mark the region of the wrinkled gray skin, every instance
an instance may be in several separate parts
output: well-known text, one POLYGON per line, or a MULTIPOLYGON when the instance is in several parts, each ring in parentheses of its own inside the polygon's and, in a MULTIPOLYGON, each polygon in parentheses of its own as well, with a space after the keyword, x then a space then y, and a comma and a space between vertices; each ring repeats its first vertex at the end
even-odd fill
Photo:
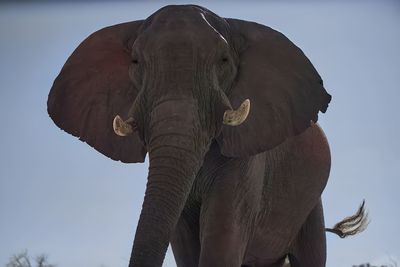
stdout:
MULTIPOLYGON (((134 89, 128 96, 138 94, 126 109, 117 109, 123 105, 112 101, 112 92, 90 95, 91 91, 104 85, 116 70, 95 76, 103 82, 91 80, 80 87, 80 83, 93 73, 100 73, 94 69, 104 63, 97 63, 75 75, 87 75, 73 81, 74 69, 93 59, 85 52, 75 52, 55 82, 49 97, 49 113, 57 125, 90 144, 111 158, 129 162, 117 155, 119 148, 107 153, 113 146, 100 136, 105 130, 93 124, 104 115, 106 127, 111 127, 111 118, 118 114, 125 118, 134 117, 137 136, 117 137, 109 135, 107 140, 142 140, 143 148, 128 153, 149 153, 150 164, 146 192, 133 246, 129 267, 161 267, 170 241, 178 267, 282 266, 287 255, 293 267, 325 267, 325 229, 320 196, 327 182, 330 168, 330 154, 327 141, 320 127, 310 121, 316 121, 318 110, 325 111, 331 97, 323 89, 321 79, 303 54, 283 36, 264 26, 237 20, 225 20, 205 9, 195 6, 168 6, 158 11, 146 20, 133 23, 136 39, 124 49, 131 55, 129 74, 134 89), (247 97, 252 103, 249 118, 241 126, 222 125, 223 111, 237 107, 247 97), (257 48, 275 49, 274 43, 278 47, 283 47, 281 53, 274 52, 264 61, 280 56, 275 62, 279 67, 271 67, 250 53, 257 48), (271 43, 254 44, 249 41, 260 37, 259 31, 266 31, 271 38, 271 43), (94 111, 77 112, 87 99, 92 108, 106 101, 94 111), (316 89, 305 94, 303 101, 295 96, 304 86, 316 89), (295 116, 304 104, 303 122, 297 123, 295 116), (288 88, 286 93, 273 93, 265 100, 263 93, 288 88), (78 99, 78 94, 90 87, 86 96, 78 99), (79 87, 80 91, 71 95, 66 91, 79 87), (91 139, 89 131, 98 131, 96 137, 91 139), (81 118, 83 122, 77 126, 73 122, 81 118), (258 78, 245 78, 254 73, 258 78), (277 79, 282 78, 275 84, 268 82, 277 79), (239 28, 248 35, 238 34, 239 28), (274 117, 267 117, 278 109, 274 117), (74 61, 76 57, 89 58, 74 61), (290 67, 299 69, 291 72, 290 67), (113 107, 114 113, 107 113, 113 107)), ((93 60, 101 60, 106 57, 109 50, 99 50, 93 60)), ((97 42, 96 36, 85 42, 88 47, 97 42)), ((143 161, 141 157, 130 161, 143 161)))

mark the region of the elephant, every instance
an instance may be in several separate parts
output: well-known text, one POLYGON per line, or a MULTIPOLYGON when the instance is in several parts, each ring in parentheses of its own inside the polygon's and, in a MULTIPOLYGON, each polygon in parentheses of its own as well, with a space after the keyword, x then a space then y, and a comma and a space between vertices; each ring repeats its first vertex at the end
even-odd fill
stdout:
MULTIPOLYGON (((231 266, 282 266, 287 257, 293 267, 325 267, 326 255, 326 240, 321 195, 328 180, 331 162, 329 146, 323 130, 317 122, 319 112, 326 113, 331 97, 325 89, 321 78, 309 60, 300 49, 281 33, 266 26, 243 20, 220 17, 207 9, 196 5, 169 5, 160 9, 146 19, 119 24, 104 28, 92 34, 80 44, 68 59, 55 80, 48 96, 47 107, 50 117, 58 127, 85 142, 109 158, 126 163, 144 162, 145 156, 149 155, 149 167, 145 195, 128 267, 161 267, 170 242, 178 266, 190 267, 231 266)), ((345 236, 359 232, 365 227, 365 214, 363 204, 357 214, 344 220, 329 231, 345 236)))

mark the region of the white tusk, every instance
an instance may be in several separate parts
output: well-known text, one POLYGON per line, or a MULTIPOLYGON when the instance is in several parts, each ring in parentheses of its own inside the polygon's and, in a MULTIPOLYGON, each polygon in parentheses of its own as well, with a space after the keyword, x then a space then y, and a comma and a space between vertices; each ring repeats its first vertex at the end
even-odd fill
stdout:
POLYGON ((233 126, 237 126, 244 122, 246 119, 249 113, 250 109, 250 101, 251 100, 247 99, 246 100, 245 99, 237 110, 226 110, 223 117, 223 124, 233 126))
POLYGON ((114 119, 113 122, 113 126, 114 132, 119 136, 123 136, 121 137, 127 136, 133 133, 133 131, 132 126, 128 123, 133 122, 133 118, 129 118, 128 120, 124 121, 122 119, 118 114, 114 119))

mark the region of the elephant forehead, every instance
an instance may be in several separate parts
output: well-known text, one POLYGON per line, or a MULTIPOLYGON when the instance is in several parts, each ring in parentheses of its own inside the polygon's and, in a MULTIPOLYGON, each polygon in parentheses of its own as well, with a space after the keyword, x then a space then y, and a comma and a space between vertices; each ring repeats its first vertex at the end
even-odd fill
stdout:
POLYGON ((179 23, 184 24, 195 24, 201 22, 200 12, 201 14, 201 9, 188 5, 171 5, 163 8, 154 13, 152 21, 154 22, 152 23, 171 24, 179 23))
POLYGON ((205 11, 198 7, 183 5, 179 6, 168 6, 159 10, 155 14, 150 17, 150 26, 153 30, 166 31, 179 33, 182 37, 186 34, 200 38, 205 36, 210 37, 217 37, 226 43, 225 37, 218 31, 216 23, 222 18, 217 17, 213 17, 205 11))
POLYGON ((213 27, 209 21, 207 19, 203 13, 200 14, 205 23, 217 34, 219 38, 221 38, 226 44, 227 42, 225 38, 217 29, 213 27))

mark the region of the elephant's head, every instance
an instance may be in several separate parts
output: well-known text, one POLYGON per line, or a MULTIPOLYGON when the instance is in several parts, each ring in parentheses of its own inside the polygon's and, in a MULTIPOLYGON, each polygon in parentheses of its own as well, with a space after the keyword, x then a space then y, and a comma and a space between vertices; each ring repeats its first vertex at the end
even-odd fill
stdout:
POLYGON ((310 126, 311 121, 317 122, 318 111, 325 112, 331 97, 322 86, 322 80, 304 54, 283 35, 265 26, 235 19, 224 19, 203 8, 196 6, 168 6, 161 9, 145 20, 125 23, 105 28, 94 33, 81 43, 67 61, 53 85, 48 100, 48 112, 55 123, 61 128, 84 141, 108 157, 125 162, 143 162, 147 151, 150 161, 147 189, 133 247, 130 266, 161 266, 171 233, 179 217, 195 177, 212 142, 217 142, 223 155, 230 157, 244 157, 253 155, 274 147, 289 137, 300 133, 310 126))

